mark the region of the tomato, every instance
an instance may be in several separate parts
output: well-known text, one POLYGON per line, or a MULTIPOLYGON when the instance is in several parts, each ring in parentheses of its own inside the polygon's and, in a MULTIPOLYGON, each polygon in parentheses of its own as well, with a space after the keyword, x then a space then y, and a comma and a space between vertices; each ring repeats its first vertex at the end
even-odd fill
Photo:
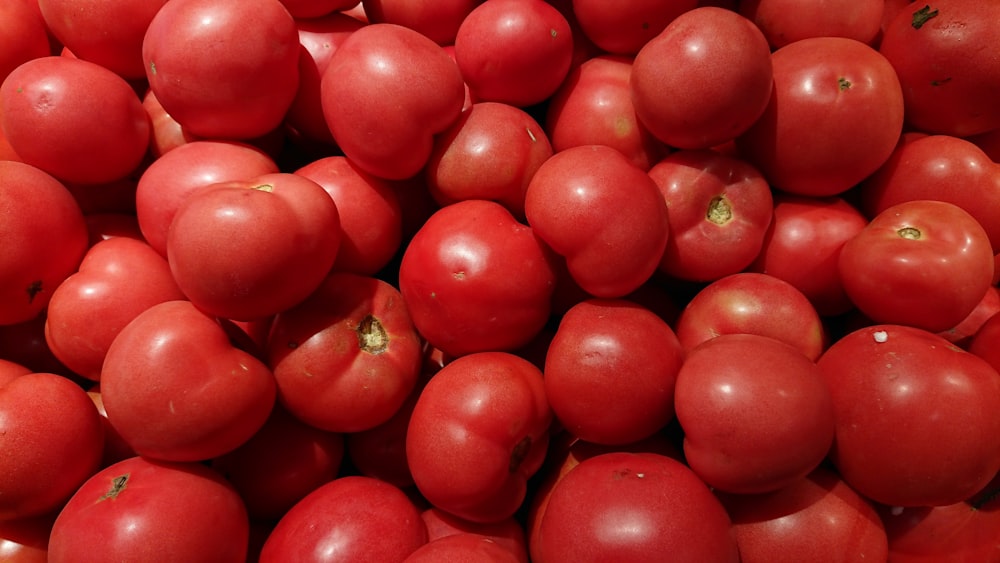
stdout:
POLYGON ((811 473, 805 478, 777 491, 758 495, 719 494, 720 499, 732 519, 742 561, 746 563, 762 563, 783 560, 810 561, 826 560, 831 554, 848 550, 859 559, 875 561, 886 561, 888 556, 888 541, 886 531, 873 505, 847 485, 834 471, 821 467, 811 473))
POLYGON ((315 489, 288 511, 278 522, 264 543, 259 559, 260 563, 272 563, 288 561, 315 562, 349 561, 361 563, 383 563, 387 561, 401 561, 427 542, 427 530, 418 509, 402 490, 377 479, 359 476, 344 476, 315 489))
POLYGON ((235 320, 246 321, 268 317, 300 303, 314 291, 330 271, 335 261, 341 238, 337 206, 322 187, 305 177, 287 173, 276 173, 226 183, 211 185, 199 190, 179 206, 169 228, 167 242, 167 259, 175 280, 185 296, 201 309, 214 315, 235 320))
POLYGON ((44 311, 28 321, 12 324, 0 324, 0 358, 20 364, 34 372, 56 373, 73 379, 79 377, 61 363, 52 353, 47 344, 44 334, 46 315, 44 311))
POLYGON ((675 278, 694 281, 711 281, 745 270, 760 253, 765 236, 773 216, 773 197, 769 186, 759 171, 744 161, 709 150, 682 150, 669 155, 655 164, 648 172, 658 187, 667 205, 670 233, 658 270, 675 278))
POLYGON ((282 3, 292 16, 298 20, 303 19, 315 19, 324 17, 332 13, 350 9, 358 4, 357 0, 281 0, 282 3))
POLYGON ((774 86, 767 108, 750 129, 736 139, 736 146, 764 175, 772 186, 786 192, 811 196, 829 196, 843 193, 875 171, 889 158, 901 134, 904 114, 902 88, 890 62, 871 46, 853 39, 837 37, 818 37, 798 40, 772 53, 774 86))
POLYGON ((38 0, 38 4, 48 29, 62 45, 71 50, 76 57, 98 64, 127 79, 145 79, 145 71, 142 59, 142 44, 148 25, 167 0, 136 0, 122 1, 92 0, 85 2, 62 0, 38 0))
POLYGON ((27 518, 9 521, 0 521, 0 554, 7 560, 13 563, 47 563, 48 543, 50 532, 55 515, 45 515, 37 518, 27 518))
POLYGON ((186 301, 169 301, 147 308, 120 331, 108 350, 101 376, 101 391, 109 421, 135 451, 143 456, 170 461, 201 461, 221 455, 234 449, 254 435, 266 421, 275 402, 276 386, 273 375, 266 365, 246 352, 234 347, 217 321, 186 301))
POLYGON ((100 389, 100 384, 98 383, 87 389, 87 394, 91 399, 100 415, 104 432, 104 444, 101 465, 102 469, 112 464, 137 455, 133 448, 127 444, 118 432, 110 423, 107 418, 107 414, 103 404, 103 399, 100 389))
POLYGON ((727 334, 708 340, 689 351, 677 375, 675 406, 678 420, 684 432, 683 448, 687 463, 698 476, 716 490, 744 494, 770 492, 792 485, 817 468, 827 455, 834 437, 834 411, 830 394, 816 364, 799 350, 784 342, 754 334, 727 334))
POLYGON ((936 0, 930 3, 914 4, 902 10, 885 27, 879 50, 892 65, 903 87, 907 122, 914 128, 925 132, 963 136, 981 133, 1000 127, 1000 112, 995 103, 995 93, 1000 86, 1000 62, 990 54, 990 46, 1000 41, 1000 30, 990 23, 1000 17, 1000 7, 993 3, 936 0))
POLYGON ((543 163, 529 184, 525 201, 527 222, 544 242, 565 259, 569 274, 583 290, 596 297, 615 298, 627 295, 650 279, 662 257, 669 237, 668 213, 664 200, 653 180, 618 151, 604 145, 586 145, 561 151, 543 163))
POLYGON ((35 10, 29 7, 29 1, 12 1, 3 3, 0 7, 0 37, 3 37, 5 47, 0 56, 0 83, 16 68, 29 60, 47 56, 51 54, 46 25, 43 19, 39 17, 35 10))
POLYGON ((1000 407, 1000 374, 983 359, 958 348, 936 335, 914 327, 882 324, 855 330, 831 345, 817 363, 833 397, 836 437, 830 456, 840 475, 850 486, 869 499, 892 506, 938 506, 960 502, 984 488, 1000 468, 1000 420, 993 415, 1000 407))
POLYGON ((57 358, 76 373, 89 379, 98 380, 107 350, 114 338, 123 327, 137 315, 152 305, 166 301, 185 299, 171 274, 167 261, 143 241, 126 237, 115 237, 98 243, 87 252, 77 272, 69 277, 54 291, 48 307, 45 334, 49 347, 57 358))
POLYGON ((560 425, 583 440, 601 444, 626 444, 647 438, 662 429, 674 416, 674 384, 684 358, 684 350, 670 326, 649 309, 625 300, 589 299, 575 305, 564 314, 547 351, 544 366, 546 396, 560 425))
POLYGON ((977 335, 985 323, 1000 311, 1000 288, 994 285, 986 291, 983 297, 970 314, 952 328, 937 333, 950 342, 967 349, 973 337, 977 335))
POLYGON ((746 131, 765 111, 773 87, 771 54, 766 38, 754 24, 734 11, 713 7, 700 7, 683 13, 671 21, 662 32, 644 44, 635 57, 631 74, 632 96, 638 118, 657 138, 671 146, 688 149, 707 148, 730 141, 746 131))
POLYGON ((161 558, 174 561, 234 563, 245 561, 248 545, 249 527, 246 509, 233 487, 214 471, 196 463, 168 463, 133 457, 110 466, 95 474, 80 487, 55 519, 49 542, 49 562, 80 562, 120 560, 134 561, 161 558))
POLYGON ((988 236, 975 218, 957 206, 943 201, 915 200, 894 205, 879 213, 866 228, 844 243, 839 260, 840 279, 847 294, 860 311, 876 322, 911 325, 934 332, 949 330, 967 317, 981 300, 992 282, 995 264, 988 236))
POLYGON ((411 417, 406 438, 407 459, 418 490, 435 507, 473 522, 497 522, 512 516, 525 499, 527 492, 527 480, 541 467, 548 443, 548 431, 552 415, 547 399, 541 371, 527 360, 506 352, 482 352, 457 358, 445 366, 429 381, 418 399, 411 417))
POLYGON ((767 38, 770 45, 776 49, 798 40, 813 37, 844 37, 870 44, 875 42, 880 32, 885 0, 836 0, 819 3, 801 0, 742 0, 739 4, 739 12, 757 25, 767 38))
POLYGON ((480 534, 470 533, 461 533, 435 539, 420 547, 404 560, 404 563, 434 563, 442 561, 461 561, 469 563, 517 563, 522 560, 509 550, 491 538, 480 534))
POLYGON ((4 359, 0 359, 0 387, 18 377, 32 372, 32 370, 14 361, 4 359))
POLYGON ((572 69, 564 82, 549 100, 546 112, 545 129, 556 152, 576 146, 596 144, 607 145, 620 151, 637 167, 647 170, 668 152, 666 145, 654 137, 636 116, 629 82, 632 68, 632 57, 600 55, 588 59, 572 69))
MULTIPOLYGON (((518 520, 513 517, 493 523, 478 523, 465 520, 434 507, 430 507, 421 512, 421 516, 427 526, 429 543, 442 538, 458 535, 470 534, 487 538, 492 544, 502 548, 514 556, 513 562, 528 563, 528 556, 525 532, 518 520)), ((499 552, 491 548, 479 546, 490 553, 495 552, 500 556, 499 552)), ((427 549, 431 551, 440 548, 440 544, 437 548, 427 549)))
POLYGON ((459 27, 470 12, 483 2, 483 0, 447 0, 422 1, 404 0, 363 0, 362 5, 371 23, 391 23, 411 28, 441 45, 450 45, 454 43, 459 27))
POLYGON ((839 275, 839 256, 844 244, 868 225, 868 220, 859 209, 843 198, 835 196, 817 198, 778 193, 774 198, 773 220, 764 237, 762 250, 750 265, 748 270, 771 275, 788 282, 805 295, 820 315, 828 317, 846 313, 854 307, 843 288, 839 275))
POLYGON ((345 155, 363 170, 378 177, 397 180, 414 176, 424 167, 431 153, 435 135, 445 130, 459 117, 465 98, 464 84, 456 63, 434 42, 414 30, 394 24, 370 24, 352 33, 335 52, 322 76, 321 91, 323 112, 334 139, 345 155))
POLYGON ((480 4, 465 17, 458 29, 454 44, 457 64, 475 100, 501 102, 521 107, 537 104, 551 96, 564 80, 569 70, 573 54, 573 39, 568 21, 556 8, 541 0, 492 0, 480 4))
POLYGON ((525 194, 530 181, 538 169, 554 152, 545 132, 530 114, 517 107, 497 102, 481 102, 462 112, 460 119, 436 138, 433 150, 424 172, 431 195, 441 206, 467 199, 482 199, 496 201, 504 205, 516 217, 523 218, 525 194))
POLYGON ((0 86, 0 103, 4 135, 20 159, 45 171, 63 181, 85 184, 98 184, 123 178, 138 167, 149 145, 150 123, 139 98, 125 80, 103 67, 91 62, 66 57, 48 56, 28 61, 11 72, 0 86))
POLYGON ((626 55, 634 55, 647 43, 661 33, 668 24, 683 13, 698 7, 698 0, 638 0, 610 3, 599 0, 572 0, 572 8, 582 30, 590 41, 603 50, 613 54, 626 55))
POLYGON ((88 232, 81 210, 71 194, 62 183, 43 171, 30 165, 13 161, 0 161, 0 214, 4 219, 0 224, 0 236, 5 242, 0 253, 0 325, 12 325, 28 321, 39 316, 48 304, 57 286, 76 271, 88 248, 88 232))
POLYGON ((514 350, 526 344, 539 333, 549 318, 555 279, 551 253, 540 241, 532 228, 519 222, 501 204, 483 200, 466 200, 445 207, 433 214, 413 237, 404 251, 399 268, 399 287, 414 324, 422 337, 433 346, 452 356, 491 350, 514 350))
POLYGON ((0 520, 5 521, 41 516, 57 511, 84 482, 99 469, 103 450, 104 432, 99 414, 85 391, 72 381, 59 375, 44 373, 30 373, 17 377, 0 387, 0 497, 0 520))
POLYGON ((536 544, 531 548, 538 560, 548 563, 591 561, 620 561, 647 562, 662 561, 665 553, 675 560, 692 561, 739 562, 739 555, 730 520, 722 505, 705 484, 681 462, 659 454, 612 452, 585 459, 562 478, 554 488, 541 521, 536 544))

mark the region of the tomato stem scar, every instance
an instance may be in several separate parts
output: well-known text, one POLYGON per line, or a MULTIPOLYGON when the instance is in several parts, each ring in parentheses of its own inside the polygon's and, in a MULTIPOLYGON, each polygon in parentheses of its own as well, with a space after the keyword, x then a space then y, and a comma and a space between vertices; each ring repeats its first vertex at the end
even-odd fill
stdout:
POLYGON ((131 474, 127 473, 112 479, 112 486, 107 492, 98 499, 98 502, 110 499, 116 498, 126 487, 131 474))
POLYGON ((905 227, 898 230, 897 233, 901 238, 912 240, 918 240, 922 238, 922 234, 920 230, 914 227, 905 227))
POLYGON ((939 9, 931 10, 930 5, 926 5, 915 12, 914 12, 911 25, 915 29, 919 29, 929 20, 935 17, 939 14, 939 9))
POLYGON ((364 317, 359 324, 356 329, 359 345, 361 350, 375 355, 380 354, 387 350, 389 338, 386 331, 377 318, 369 314, 364 317))
POLYGON ((719 225, 723 225, 731 220, 733 215, 731 206, 723 195, 715 196, 710 202, 706 214, 706 218, 711 222, 719 225))

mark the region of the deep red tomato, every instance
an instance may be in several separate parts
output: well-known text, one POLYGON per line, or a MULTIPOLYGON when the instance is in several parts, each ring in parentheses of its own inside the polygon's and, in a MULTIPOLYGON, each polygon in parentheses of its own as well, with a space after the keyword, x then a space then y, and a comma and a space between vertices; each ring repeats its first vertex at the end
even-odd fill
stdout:
POLYGON ((49 541, 49 562, 136 561, 154 559, 191 562, 240 563, 245 561, 248 549, 249 527, 247 513, 242 501, 232 486, 214 471, 199 464, 168 463, 133 457, 108 467, 88 479, 76 492, 56 518, 49 541))
POLYGON ((366 15, 371 23, 391 23, 414 29, 442 46, 454 44, 459 27, 470 12, 484 1, 482 0, 364 0, 362 4, 366 15))
POLYGON ((360 4, 355 0, 281 0, 282 3, 292 16, 298 20, 305 19, 316 19, 321 18, 335 12, 344 11, 352 8, 360 4))
MULTIPOLYGON (((441 538, 463 534, 472 534, 488 538, 491 543, 508 551, 515 556, 512 561, 523 563, 529 563, 525 532, 520 522, 513 517, 496 522, 488 523, 481 523, 471 522, 455 516, 436 507, 431 507, 422 511, 421 516, 427 526, 428 532, 428 540, 433 541, 441 538)), ((496 552, 491 548, 483 547, 490 552, 496 552)))
POLYGON ((259 559, 260 563, 280 563, 291 561, 310 563, 349 561, 360 563, 384 563, 388 561, 401 561, 427 542, 427 531, 418 509, 403 491, 392 485, 374 478, 358 476, 344 476, 315 489, 288 511, 278 522, 264 543, 259 559))
POLYGON ((981 300, 992 283, 995 267, 994 254, 987 234, 974 217, 954 204, 931 200, 914 200, 891 206, 881 212, 860 232, 844 244, 839 259, 840 279, 846 293, 859 310, 875 322, 909 325, 936 332, 950 329, 967 317, 981 300))
POLYGON ((971 313, 960 322, 951 328, 937 333, 950 342, 967 349, 973 337, 977 335, 985 323, 1000 312, 1000 288, 992 284, 984 295, 982 300, 978 303, 971 313))
POLYGON ((0 252, 0 325, 18 324, 36 318, 45 309, 58 285, 76 271, 88 247, 88 231, 82 212, 71 194, 62 183, 43 171, 27 164, 13 161, 0 161, 0 217, 0 239, 5 241, 0 252))
POLYGON ((39 517, 5 521, 0 521, 0 554, 11 563, 48 563, 48 541, 55 515, 50 514, 39 517))
POLYGON ((891 64, 874 48, 857 40, 837 37, 818 37, 799 40, 779 49, 772 54, 774 87, 767 109, 748 131, 736 139, 737 148, 763 172, 771 185, 784 191, 808 196, 828 196, 843 193, 872 173, 889 158, 901 134, 904 114, 902 89, 891 64))
POLYGON ((659 562, 667 554, 676 560, 726 562, 739 561, 739 553, 729 517, 719 501, 705 484, 688 467, 662 454, 614 452, 599 455, 583 460, 556 484, 542 518, 536 542, 531 548, 539 560, 548 563, 602 561, 659 562))
POLYGON ((275 402, 276 386, 273 375, 266 365, 245 351, 233 347, 225 331, 215 319, 200 311, 188 301, 168 301, 148 308, 122 329, 108 350, 101 376, 101 390, 109 421, 135 451, 146 457, 171 461, 202 461, 229 452, 249 439, 266 421, 275 402))
POLYGON ((444 561, 461 561, 465 563, 518 563, 524 561, 506 547, 485 535, 473 533, 459 533, 432 540, 418 549, 405 559, 402 563, 436 563, 444 561))
POLYGON ((759 171, 745 161, 710 150, 684 150, 673 153, 656 163, 648 172, 658 187, 667 205, 670 235, 658 270, 678 279, 708 282, 742 271, 759 255, 768 227, 772 221, 774 204, 771 189, 759 171))
POLYGON ((323 112, 334 139, 345 155, 362 169, 376 176, 389 179, 404 179, 416 175, 425 165, 431 153, 435 135, 447 129, 460 115, 465 97, 464 82, 455 62, 436 43, 414 30, 394 24, 370 24, 354 32, 338 47, 322 76, 321 89, 323 112))
POLYGON ((64 181, 85 184, 98 184, 123 178, 137 169, 148 148, 150 136, 150 122, 139 97, 126 81, 106 68, 94 63, 67 57, 49 56, 31 60, 17 67, 0 86, 0 102, 4 135, 21 160, 37 167, 64 181))
POLYGON ((193 134, 210 138, 249 139, 261 136, 279 126, 295 95, 298 85, 299 40, 294 20, 279 0, 178 0, 169 2, 157 13, 147 28, 142 47, 142 57, 149 85, 167 112, 193 134))
POLYGON ((0 497, 0 520, 11 520, 42 516, 58 510, 91 475, 98 471, 103 451, 104 432, 100 416, 86 392, 74 382, 62 376, 48 373, 30 373, 17 377, 0 387, 0 497))
POLYGON ((569 274, 582 289, 595 297, 618 298, 634 291, 651 277, 662 258, 669 236, 668 212, 663 198, 653 180, 619 151, 603 145, 586 145, 562 150, 543 163, 529 184, 525 201, 525 210, 528 223, 545 243, 565 259, 569 274))
POLYGON ((1000 82, 1000 61, 990 53, 991 47, 1000 41, 1000 28, 992 24, 1000 18, 1000 5, 993 2, 967 2, 959 0, 937 0, 929 3, 914 3, 899 12, 885 27, 879 49, 892 65, 902 85, 906 107, 906 120, 914 128, 927 132, 963 136, 981 133, 1000 127, 1000 110, 995 102, 1000 82))
POLYGON ((452 356, 491 350, 514 350, 530 342, 548 321, 555 278, 551 254, 530 227, 516 221, 509 211, 498 203, 482 200, 466 200, 442 208, 427 220, 409 243, 403 254, 399 272, 399 287, 418 332, 433 346, 452 356))
POLYGON ((846 37, 870 44, 876 41, 881 28, 885 0, 838 0, 819 2, 804 0, 740 0, 739 12, 757 25, 767 38, 770 45, 776 49, 798 40, 813 37, 846 37))
POLYGON ((742 494, 771 492, 792 485, 817 468, 827 455, 834 438, 834 411, 830 394, 816 364, 795 347, 772 338, 751 334, 726 334, 711 339, 690 350, 677 376, 675 406, 678 420, 684 432, 683 448, 687 463, 700 478, 717 490, 742 494))
POLYGON ((0 387, 18 377, 32 372, 32 370, 21 364, 7 359, 0 359, 0 387))
POLYGON ((548 348, 544 365, 546 396, 560 425, 583 440, 603 444, 626 444, 647 438, 662 429, 674 416, 674 384, 684 358, 684 351, 676 335, 667 323, 650 310, 626 300, 589 299, 575 305, 564 314, 548 348))
POLYGON ((0 5, 0 37, 4 37, 5 45, 0 55, 0 83, 4 80, 10 72, 23 63, 33 59, 43 57, 51 54, 45 21, 29 6, 29 1, 17 1, 5 2, 0 5))
POLYGON ((600 0, 572 0, 572 9, 582 31, 599 48, 609 53, 624 55, 635 55, 648 42, 661 33, 668 24, 683 13, 698 7, 698 0, 635 0, 612 2, 600 0))
POLYGON ((854 331, 831 345, 818 362, 833 398, 837 434, 830 458, 845 481, 866 498, 892 506, 940 506, 966 500, 987 485, 1000 468, 1000 418, 993 415, 1000 410, 1000 374, 983 359, 953 345, 937 335, 912 327, 893 325, 875 325, 854 331))
POLYGON ((434 506, 462 518, 476 522, 496 522, 512 517, 527 496, 527 481, 542 466, 548 443, 548 432, 552 414, 547 400, 541 371, 528 361, 512 354, 501 352, 482 352, 461 357, 447 364, 429 381, 418 399, 411 417, 406 438, 406 454, 414 480, 421 494, 434 506))
POLYGON ((765 111, 773 88, 771 52, 765 37, 752 22, 733 11, 715 7, 699 7, 677 16, 662 32, 651 39, 636 54, 631 75, 632 96, 638 118, 657 138, 671 146, 690 149, 712 147, 732 140, 747 130, 765 111))
POLYGON ((492 0, 479 5, 466 16, 458 29, 455 41, 456 63, 476 100, 502 102, 521 107, 537 104, 551 96, 564 80, 569 70, 573 54, 573 37, 568 21, 556 8, 541 0, 492 0))

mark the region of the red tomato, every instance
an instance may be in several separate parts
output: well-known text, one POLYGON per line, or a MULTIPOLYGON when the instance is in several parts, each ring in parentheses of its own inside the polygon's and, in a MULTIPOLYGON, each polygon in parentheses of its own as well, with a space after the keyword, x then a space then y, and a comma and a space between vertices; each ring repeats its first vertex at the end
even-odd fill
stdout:
POLYGON ((122 329, 108 350, 101 378, 102 395, 109 421, 135 451, 146 457, 171 461, 199 461, 209 459, 233 450, 254 435, 266 421, 275 402, 276 388, 273 375, 267 366, 249 354, 233 346, 217 321, 186 301, 169 301, 148 308, 122 329))
POLYGON ((772 64, 770 50, 766 38, 754 24, 734 11, 713 7, 700 7, 683 13, 671 21, 662 32, 647 42, 635 56, 631 76, 632 96, 638 118, 657 138, 671 146, 690 149, 707 148, 730 141, 746 131, 765 112, 772 89, 772 64))
POLYGON ((547 563, 604 561, 659 562, 668 554, 673 559, 687 561, 739 562, 736 540, 728 515, 709 489, 693 472, 680 462, 660 454, 612 452, 585 459, 561 479, 553 490, 540 524, 536 545, 531 546, 538 560, 547 563))
POLYGON ((0 357, 21 364, 33 372, 53 373, 72 378, 79 377, 61 363, 51 352, 47 344, 44 334, 44 328, 46 321, 46 315, 44 311, 28 321, 14 324, 0 324, 0 357))
POLYGON ((335 12, 349 9, 359 4, 358 0, 281 0, 286 9, 297 19, 317 19, 335 12))
POLYGON ((118 432, 110 423, 107 418, 107 414, 103 404, 103 399, 100 389, 99 382, 88 389, 87 393, 100 414, 104 431, 104 441, 103 454, 101 464, 102 469, 112 464, 137 455, 133 448, 127 444, 118 432))
POLYGON ((0 55, 0 83, 16 68, 29 60, 51 55, 50 46, 45 23, 30 6, 35 0, 3 2, 0 6, 0 35, 4 42, 4 48, 0 55))
POLYGON ((122 178, 137 169, 149 146, 150 124, 139 97, 124 79, 97 64, 73 58, 52 56, 34 59, 23 64, 9 74, 0 87, 1 124, 6 138, 20 159, 41 169, 64 181, 85 184, 98 184, 122 178))
POLYGON ((526 497, 528 479, 541 467, 548 443, 548 431, 552 416, 547 400, 541 371, 527 360, 505 352, 484 352, 461 357, 449 363, 429 381, 418 399, 411 417, 406 438, 406 454, 418 490, 433 506, 465 519, 476 522, 496 522, 512 517, 526 497))
POLYGON ((807 297, 789 283, 768 274, 744 272, 719 279, 700 289, 682 310, 675 326, 676 333, 682 345, 688 350, 719 335, 732 334, 752 334, 770 337, 794 346, 810 359, 815 361, 822 353, 826 344, 826 335, 822 321, 807 297))
POLYGON ((18 324, 36 318, 45 309, 58 285, 76 271, 88 248, 88 232, 81 210, 66 187, 50 175, 30 165, 13 161, 0 161, 0 218, 0 239, 5 241, 0 252, 0 325, 18 324))
POLYGON ((179 206, 169 228, 167 242, 167 257, 171 271, 181 290, 199 308, 214 315, 235 320, 246 321, 268 317, 302 302, 317 288, 330 271, 335 261, 341 238, 338 209, 332 199, 321 186, 305 177, 287 173, 278 173, 204 187, 193 194, 179 206))
POLYGON ((819 37, 799 40, 777 50, 772 54, 774 87, 767 109, 748 131, 736 139, 737 148, 763 172, 771 185, 784 191, 809 196, 828 196, 843 193, 879 168, 890 156, 901 134, 903 122, 903 97, 901 87, 891 64, 875 49, 857 40, 837 37, 819 37))
POLYGON ((484 1, 482 0, 424 0, 420 1, 408 0, 363 0, 362 6, 371 23, 389 23, 411 28, 441 45, 450 45, 454 43, 460 25, 472 10, 484 1))
POLYGON ((668 214, 664 200, 653 180, 617 150, 603 145, 587 145, 567 149, 554 155, 541 166, 529 184, 525 202, 525 211, 528 222, 540 238, 557 253, 565 258, 569 273, 581 288, 595 297, 618 298, 636 290, 652 276, 662 258, 669 236, 668 214))
POLYGON ((1000 29, 992 23, 1000 19, 1000 6, 992 2, 968 2, 960 0, 937 0, 931 4, 915 3, 900 11, 886 26, 879 46, 880 51, 893 66, 902 85, 906 107, 906 120, 912 127, 926 132, 963 136, 981 133, 1000 127, 1000 110, 996 103, 996 93, 1000 86, 1000 62, 991 54, 992 46, 1000 42, 1000 29))
POLYGON ((820 467, 805 478, 777 491, 759 495, 719 494, 720 499, 732 519, 742 563, 770 563, 776 561, 820 561, 829 559, 832 554, 850 552, 850 556, 869 561, 886 561, 888 556, 888 544, 886 532, 872 504, 856 492, 834 472, 820 467))
POLYGON ((168 113, 194 135, 212 138, 249 139, 263 135, 279 126, 295 95, 298 85, 298 60, 300 46, 294 20, 279 0, 174 0, 164 5, 148 25, 142 47, 142 58, 150 87, 168 113))
POLYGON ((456 62, 475 99, 482 101, 502 102, 521 107, 538 104, 553 94, 567 76, 573 54, 573 39, 568 21, 556 8, 541 0, 492 0, 481 4, 469 13, 458 28, 455 44, 456 62))
POLYGON ((421 342, 398 290, 387 283, 375 278, 350 274, 331 274, 310 297, 297 306, 276 315, 268 340, 268 362, 275 374, 280 402, 297 418, 315 427, 336 432, 355 432, 370 429, 389 420, 398 410, 416 385, 422 362, 421 342))
POLYGON ((483 200, 467 200, 441 208, 425 222, 404 251, 399 269, 399 287, 416 328, 424 339, 450 356, 459 356, 473 352, 518 349, 532 340, 548 321, 555 278, 551 254, 530 227, 520 223, 500 204, 483 200))
POLYGON ((792 345, 767 337, 751 334, 725 334, 709 340, 690 350, 676 378, 676 416, 684 432, 683 449, 688 465, 707 484, 720 491, 743 494, 771 492, 792 485, 817 468, 827 455, 834 438, 834 412, 830 393, 815 363, 792 345))
POLYGON ((16 362, 5 359, 0 359, 0 387, 18 377, 32 372, 32 370, 16 362))
POLYGON ((629 82, 632 69, 632 58, 620 56, 601 55, 589 59, 572 69, 564 82, 549 100, 546 112, 545 128, 556 152, 576 146, 597 144, 606 145, 619 150, 637 167, 647 170, 667 153, 668 148, 651 134, 636 116, 629 82))
POLYGON ((480 534, 470 533, 460 533, 432 540, 415 551, 402 562, 405 563, 436 563, 444 561, 461 561, 465 563, 517 563, 523 560, 504 546, 489 537, 480 534))
POLYGON ((147 88, 142 100, 142 104, 150 119, 151 131, 149 150, 150 155, 155 159, 177 147, 201 138, 192 134, 171 117, 162 106, 153 91, 147 88))
POLYGON ((839 260, 840 279, 847 294, 860 311, 876 322, 909 325, 935 332, 951 329, 972 312, 992 283, 995 266, 994 255, 987 234, 974 217, 954 204, 930 200, 913 200, 889 207, 873 219, 866 228, 850 239, 842 248, 839 260))
POLYGON ((833 398, 837 434, 830 456, 842 478, 862 495, 874 501, 892 506, 938 506, 960 502, 982 489, 1000 469, 1000 418, 993 415, 1000 410, 1000 375, 986 361, 951 344, 937 335, 910 326, 876 325, 854 331, 834 343, 817 362, 833 398))
POLYGON ((33 518, 29 518, 7 521, 0 521, 0 554, 11 563, 48 563, 48 543, 50 533, 55 514, 33 518))
POLYGON ((950 342, 967 349, 972 339, 980 330, 987 321, 1000 312, 1000 289, 993 284, 987 291, 971 313, 960 322, 951 328, 943 331, 938 334, 950 342))
POLYGON ((388 561, 401 561, 427 542, 427 531, 418 509, 404 492, 394 486, 374 478, 355 476, 346 476, 334 480, 314 490, 289 510, 278 522, 264 544, 259 559, 260 563, 353 561, 359 563, 384 563, 388 561))
POLYGON ((562 318, 547 351, 544 366, 546 396, 560 425, 583 440, 601 444, 626 444, 647 438, 662 429, 674 416, 674 384, 685 354, 677 337, 666 322, 646 308, 625 300, 588 299, 570 308, 562 318))
POLYGON ((59 375, 44 373, 29 373, 15 378, 0 388, 0 461, 0 520, 4 521, 41 516, 58 510, 91 475, 98 471, 103 451, 104 432, 99 414, 87 394, 74 382, 59 375))
POLYGON ((742 0, 739 4, 739 12, 757 25, 767 38, 770 45, 776 49, 798 40, 813 37, 844 37, 871 44, 876 40, 881 28, 885 0, 826 0, 820 3, 807 0, 742 0))
POLYGON ((334 139, 347 157, 368 173, 387 179, 404 179, 415 175, 424 167, 431 153, 435 135, 445 130, 458 118, 463 106, 465 93, 462 77, 455 63, 437 44, 414 30, 394 24, 370 24, 352 33, 335 52, 322 76, 321 91, 323 112, 334 139))
POLYGON ((774 199, 773 220, 765 235, 761 252, 749 267, 751 271, 772 275, 789 283, 805 295, 821 316, 834 316, 849 312, 854 305, 847 296, 840 281, 838 260, 844 244, 868 225, 868 220, 855 206, 842 198, 833 196, 824 198, 798 196, 778 193, 774 199))
POLYGON ((98 380, 108 347, 122 328, 137 315, 153 305, 166 301, 185 299, 171 274, 167 261, 143 241, 125 237, 116 237, 96 243, 85 255, 78 272, 67 278, 53 293, 48 307, 45 334, 48 345, 57 358, 76 373, 91 380, 98 380))
POLYGON ((76 57, 98 64, 127 79, 145 79, 145 72, 142 57, 142 44, 147 28, 154 17, 167 0, 88 0, 83 2, 76 0, 38 0, 38 4, 49 30, 62 45, 71 50, 76 57))
POLYGON ((744 270, 759 254, 773 215, 773 200, 770 188, 760 172, 744 161, 709 150, 675 152, 655 164, 648 173, 657 185, 667 205, 670 233, 666 248, 658 269, 675 278, 694 281, 712 281, 744 270))
POLYGON ((183 145, 158 158, 143 172, 137 184, 135 196, 136 213, 143 236, 150 245, 165 257, 168 230, 178 207, 197 189, 212 184, 246 179, 266 174, 279 172, 277 164, 259 149, 239 142, 200 140, 183 145))
MULTIPOLYGON (((471 522, 457 517, 435 507, 431 507, 422 511, 421 516, 427 526, 429 542, 442 538, 464 534, 472 534, 487 538, 490 542, 514 555, 513 562, 528 563, 528 555, 525 534, 523 527, 514 517, 491 523, 481 523, 471 522)), ((493 548, 483 547, 490 553, 495 552, 493 548)))
POLYGON ((249 527, 246 509, 234 489, 214 471, 199 464, 168 463, 133 457, 108 467, 87 480, 77 491, 55 519, 49 543, 49 562, 81 563, 105 561, 136 561, 154 559, 191 562, 238 563, 245 561, 248 548, 249 527))
POLYGON ((424 172, 431 195, 442 206, 468 199, 482 199, 496 201, 503 205, 516 217, 523 218, 525 194, 529 183, 537 170, 554 152, 545 132, 532 116, 521 109, 507 104, 495 102, 480 102, 463 112, 458 121, 436 138, 433 151, 424 172))
POLYGON ((683 13, 698 7, 698 0, 635 0, 612 2, 600 0, 572 0, 572 8, 582 30, 593 43, 601 49, 610 53, 625 55, 634 55, 648 42, 661 33, 668 24, 683 13))

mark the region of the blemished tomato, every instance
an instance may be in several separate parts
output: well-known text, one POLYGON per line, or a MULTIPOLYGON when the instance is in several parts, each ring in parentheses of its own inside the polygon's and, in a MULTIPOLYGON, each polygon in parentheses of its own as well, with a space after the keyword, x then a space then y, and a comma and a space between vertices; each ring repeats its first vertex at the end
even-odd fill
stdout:
POLYGON ((830 458, 844 481, 869 500, 892 506, 939 506, 961 502, 984 488, 1000 469, 1000 418, 993 415, 1000 409, 1000 375, 987 361, 955 346, 935 334, 913 327, 881 324, 858 329, 832 344, 817 362, 833 399, 836 435, 830 458))
POLYGON ((700 3, 696 0, 634 0, 611 2, 600 0, 572 0, 572 10, 581 29, 588 39, 601 49, 609 53, 621 55, 634 55, 647 43, 661 33, 668 24, 682 14, 697 7, 700 3))
POLYGON ((197 563, 243 563, 248 550, 249 522, 244 504, 232 486, 213 470, 196 463, 169 463, 153 461, 143 457, 133 457, 110 466, 95 474, 78 489, 56 518, 49 541, 49 562, 68 562, 138 561, 156 559, 197 563))

